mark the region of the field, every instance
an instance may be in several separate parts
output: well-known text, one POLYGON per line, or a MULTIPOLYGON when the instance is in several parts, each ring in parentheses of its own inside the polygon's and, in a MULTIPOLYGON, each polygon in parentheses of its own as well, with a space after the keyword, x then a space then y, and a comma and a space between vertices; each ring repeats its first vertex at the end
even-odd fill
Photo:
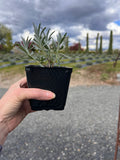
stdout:
MULTIPOLYGON (((63 57, 61 65, 62 66, 72 67, 73 69, 72 77, 70 85, 72 86, 81 85, 99 85, 109 84, 111 85, 116 84, 116 85, 120 83, 117 80, 116 76, 120 71, 120 64, 119 60, 118 63, 116 67, 113 67, 114 60, 116 59, 117 55, 115 54, 111 55, 107 54, 104 53, 100 55, 101 54, 88 53, 90 54, 80 53, 73 53, 71 54, 67 54, 69 58, 65 59, 67 58, 63 57)), ((8 88, 11 84, 19 79, 24 76, 25 76, 24 66, 30 64, 34 64, 34 62, 27 58, 23 53, 19 52, 15 53, 9 53, 5 54, 1 53, 0 56, 0 87, 3 87, 8 88)))

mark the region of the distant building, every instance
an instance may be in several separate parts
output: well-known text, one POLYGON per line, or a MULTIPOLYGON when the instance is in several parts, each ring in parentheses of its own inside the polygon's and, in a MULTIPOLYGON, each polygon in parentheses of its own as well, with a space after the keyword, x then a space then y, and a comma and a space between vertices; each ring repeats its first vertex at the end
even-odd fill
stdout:
POLYGON ((80 43, 75 43, 74 45, 70 46, 70 51, 78 51, 80 49, 82 51, 84 51, 84 49, 82 48, 80 43))

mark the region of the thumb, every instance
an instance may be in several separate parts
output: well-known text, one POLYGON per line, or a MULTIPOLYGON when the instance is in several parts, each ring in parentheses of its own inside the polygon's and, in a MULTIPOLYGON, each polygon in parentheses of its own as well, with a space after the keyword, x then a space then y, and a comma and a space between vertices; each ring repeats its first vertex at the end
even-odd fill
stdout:
POLYGON ((55 98, 55 94, 53 92, 46 90, 34 88, 20 88, 19 97, 21 100, 29 99, 44 100, 50 100, 55 98))

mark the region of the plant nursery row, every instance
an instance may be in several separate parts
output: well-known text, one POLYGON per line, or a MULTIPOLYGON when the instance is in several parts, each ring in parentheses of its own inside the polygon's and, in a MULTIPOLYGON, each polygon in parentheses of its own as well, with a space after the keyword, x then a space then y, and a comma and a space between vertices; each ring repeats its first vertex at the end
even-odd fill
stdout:
MULTIPOLYGON (((118 55, 112 54, 114 55, 102 54, 96 54, 92 53, 88 54, 82 53, 78 54, 78 53, 76 54, 66 54, 68 58, 64 57, 63 57, 62 61, 62 65, 65 65, 71 63, 75 63, 75 66, 78 68, 82 68, 87 66, 92 65, 103 63, 114 61, 115 61, 115 60, 117 56, 118 55)), ((7 54, 0 54, 0 68, 3 68, 8 67, 14 65, 27 64, 32 63, 34 62, 30 60, 32 59, 29 59, 26 55, 22 54, 13 54, 15 53, 11 54, 9 53, 7 54)))

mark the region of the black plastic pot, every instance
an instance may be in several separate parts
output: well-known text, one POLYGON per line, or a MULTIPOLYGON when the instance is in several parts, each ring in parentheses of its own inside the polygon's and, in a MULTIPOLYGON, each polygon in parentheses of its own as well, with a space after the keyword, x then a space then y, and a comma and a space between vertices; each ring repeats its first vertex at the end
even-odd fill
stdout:
POLYGON ((32 110, 51 110, 49 109, 58 110, 63 110, 65 106, 68 90, 70 79, 72 71, 72 68, 60 67, 50 67, 52 68, 47 67, 43 67, 31 65, 25 67, 27 78, 28 87, 31 88, 39 88, 49 90, 55 93, 56 95, 56 97, 54 99, 45 101, 47 100, 42 101, 40 100, 30 100, 30 102, 32 110))

